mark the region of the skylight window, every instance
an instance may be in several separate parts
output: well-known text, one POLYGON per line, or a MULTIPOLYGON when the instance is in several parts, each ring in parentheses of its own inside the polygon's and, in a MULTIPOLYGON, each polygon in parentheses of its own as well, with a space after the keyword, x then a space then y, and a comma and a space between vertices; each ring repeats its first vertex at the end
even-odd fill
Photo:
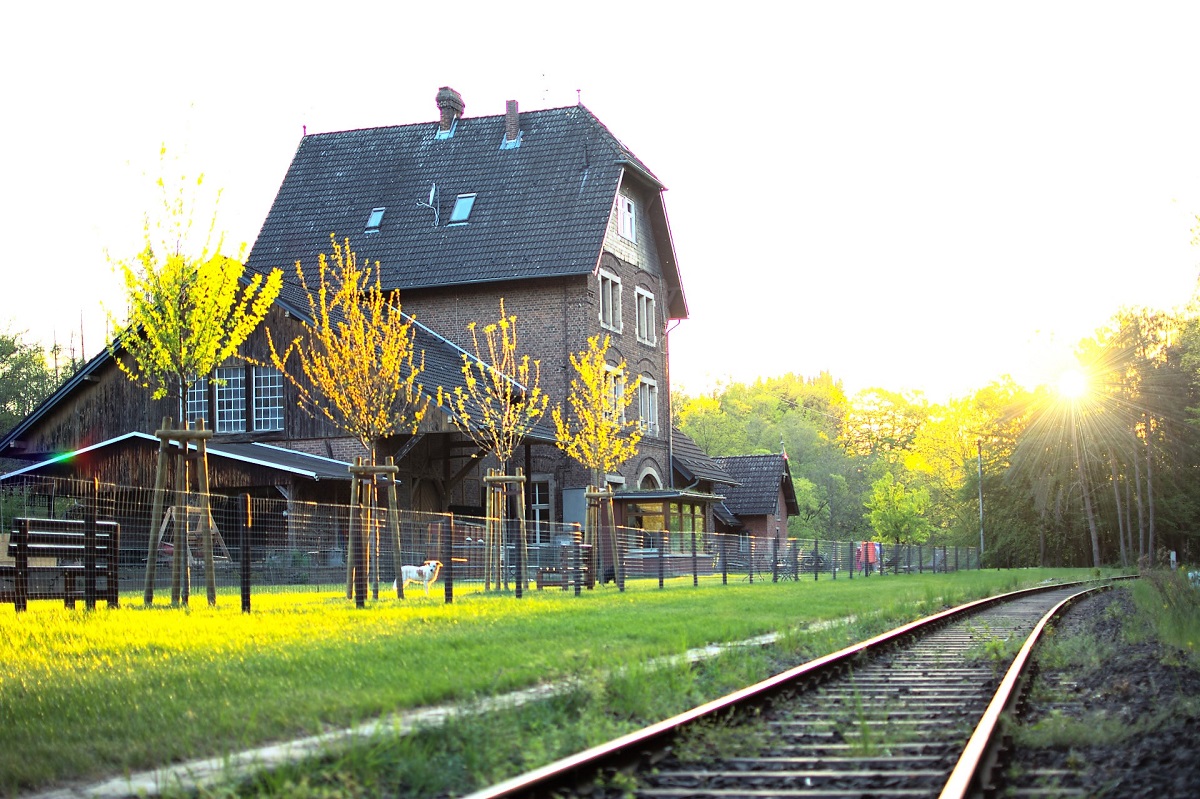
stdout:
POLYGON ((385 206, 372 209, 366 225, 366 233, 378 232, 386 210, 385 206))
POLYGON ((450 224, 461 223, 467 222, 471 212, 477 195, 473 193, 471 194, 462 194, 457 196, 449 221, 450 224))

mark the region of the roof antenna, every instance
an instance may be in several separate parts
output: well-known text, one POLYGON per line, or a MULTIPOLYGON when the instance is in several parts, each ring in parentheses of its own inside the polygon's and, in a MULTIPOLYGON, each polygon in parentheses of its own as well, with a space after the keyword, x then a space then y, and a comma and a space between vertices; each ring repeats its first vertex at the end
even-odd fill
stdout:
POLYGON ((417 206, 427 208, 433 211, 434 217, 433 226, 437 227, 439 223, 439 211, 435 203, 436 195, 436 183, 431 183, 431 186, 427 202, 416 201, 417 206))
POLYGON ((581 96, 581 89, 577 89, 577 105, 582 105, 581 96))

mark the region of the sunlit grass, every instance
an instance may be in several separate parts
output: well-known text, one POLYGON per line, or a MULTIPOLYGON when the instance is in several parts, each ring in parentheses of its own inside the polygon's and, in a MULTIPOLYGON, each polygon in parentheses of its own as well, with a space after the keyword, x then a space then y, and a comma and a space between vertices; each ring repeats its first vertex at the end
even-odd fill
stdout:
POLYGON ((382 599, 359 611, 340 594, 255 594, 252 614, 242 614, 236 598, 224 598, 216 609, 195 602, 190 609, 146 608, 131 594, 120 609, 68 610, 53 602, 34 602, 24 615, 0 606, 0 792, 8 794, 65 779, 99 778, 349 725, 400 709, 498 693, 547 681, 607 671, 714 642, 729 641, 854 616, 868 629, 929 613, 931 601, 949 604, 1050 578, 1080 579, 1084 571, 1019 570, 810 582, 706 584, 697 589, 679 580, 660 592, 655 581, 631 581, 623 594, 610 586, 575 597, 571 591, 532 592, 524 598, 457 592, 453 606, 417 593, 404 600, 382 599))

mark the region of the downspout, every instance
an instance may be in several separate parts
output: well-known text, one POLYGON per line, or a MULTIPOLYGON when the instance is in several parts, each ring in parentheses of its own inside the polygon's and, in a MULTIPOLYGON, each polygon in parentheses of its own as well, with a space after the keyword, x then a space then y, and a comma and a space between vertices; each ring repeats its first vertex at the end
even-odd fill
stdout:
MULTIPOLYGON (((669 488, 675 488, 674 456, 673 387, 670 376, 669 336, 674 327, 678 326, 680 320, 668 320, 675 324, 669 324, 664 331, 664 339, 666 343, 665 373, 668 390, 668 456, 669 488)), ((689 488, 694 487, 698 481, 698 479, 689 488)))

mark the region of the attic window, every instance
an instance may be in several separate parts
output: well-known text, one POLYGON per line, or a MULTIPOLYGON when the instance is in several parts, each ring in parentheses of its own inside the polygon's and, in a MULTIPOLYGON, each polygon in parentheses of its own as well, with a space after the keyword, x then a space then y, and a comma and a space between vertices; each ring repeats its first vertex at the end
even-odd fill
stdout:
POLYGON ((386 209, 385 207, 379 207, 372 210, 368 219, 365 232, 369 233, 378 232, 386 209))
POLYGON ((618 195, 617 201, 618 219, 618 233, 624 238, 632 242, 636 242, 636 205, 634 200, 624 195, 618 195))
POLYGON ((473 193, 471 194, 461 194, 457 196, 448 224, 461 224, 467 222, 477 195, 473 193))

